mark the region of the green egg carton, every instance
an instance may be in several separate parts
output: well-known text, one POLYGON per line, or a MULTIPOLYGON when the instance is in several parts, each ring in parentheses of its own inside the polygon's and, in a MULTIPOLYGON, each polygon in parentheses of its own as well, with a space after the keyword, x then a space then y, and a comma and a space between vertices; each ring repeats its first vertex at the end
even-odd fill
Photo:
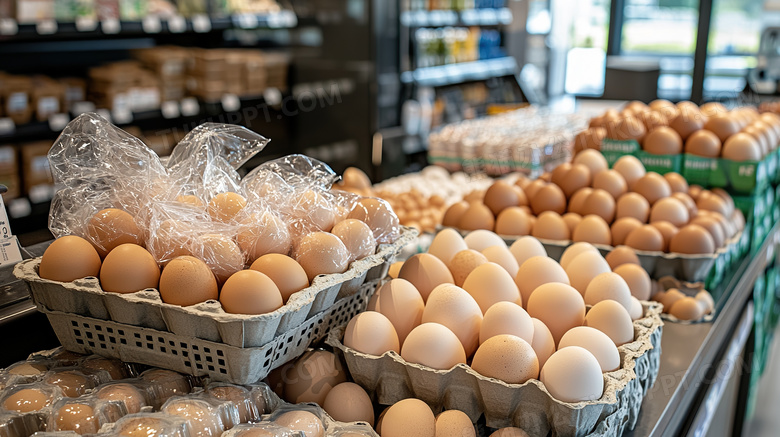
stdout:
POLYGON ((635 155, 642 163, 648 172, 652 171, 663 175, 671 172, 682 173, 683 167, 683 155, 678 154, 674 155, 660 155, 652 154, 642 150, 635 151, 635 155))
POLYGON ((635 155, 640 150, 640 146, 638 142, 634 140, 616 140, 605 138, 602 142, 600 150, 610 167, 621 157, 625 155, 635 155))

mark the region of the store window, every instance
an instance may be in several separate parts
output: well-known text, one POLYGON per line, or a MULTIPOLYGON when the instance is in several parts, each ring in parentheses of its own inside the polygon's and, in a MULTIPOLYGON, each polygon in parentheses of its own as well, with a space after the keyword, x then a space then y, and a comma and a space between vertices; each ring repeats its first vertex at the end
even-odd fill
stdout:
POLYGON ((604 85, 604 74, 606 62, 607 38, 609 26, 610 6, 611 2, 607 0, 565 0, 554 2, 554 10, 553 15, 559 23, 558 43, 567 46, 565 82, 565 90, 567 94, 590 96, 599 96, 603 93, 604 85))
POLYGON ((698 0, 626 0, 624 5, 620 47, 621 56, 652 58, 658 60, 661 71, 658 83, 658 97, 673 100, 682 100, 690 98, 692 87, 693 59, 696 43, 698 20, 698 0))

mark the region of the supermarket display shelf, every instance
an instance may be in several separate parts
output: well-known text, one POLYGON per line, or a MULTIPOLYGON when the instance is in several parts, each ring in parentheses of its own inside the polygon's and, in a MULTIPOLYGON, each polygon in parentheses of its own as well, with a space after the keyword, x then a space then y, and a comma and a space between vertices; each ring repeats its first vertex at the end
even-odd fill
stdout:
POLYGON ((744 346, 753 322, 751 299, 753 286, 758 276, 762 274, 770 259, 775 256, 775 248, 780 237, 780 225, 776 225, 766 238, 762 246, 736 266, 719 287, 711 291, 716 300, 716 318, 710 322, 694 324, 666 323, 663 330, 661 363, 657 381, 644 400, 637 425, 633 431, 626 433, 625 437, 680 435, 705 435, 707 429, 712 422, 727 379, 734 371, 735 358, 731 352, 744 346), (720 371, 731 366, 731 373, 720 371))
POLYGON ((259 14, 238 14, 219 17, 213 17, 203 14, 197 14, 187 18, 176 16, 165 18, 157 16, 148 16, 142 20, 132 21, 81 19, 74 22, 58 22, 54 20, 45 20, 34 23, 18 23, 12 19, 0 19, 0 41, 54 39, 77 39, 104 38, 108 36, 126 36, 163 34, 204 33, 234 28, 247 29, 271 29, 292 28, 297 26, 297 17, 293 11, 284 10, 279 12, 259 14))
MULTIPOLYGON (((279 103, 283 97, 282 92, 274 88, 266 91, 262 96, 243 97, 227 94, 218 102, 203 102, 191 97, 176 101, 164 102, 159 109, 140 111, 111 111, 104 109, 94 109, 94 105, 90 108, 79 112, 97 112, 107 119, 120 126, 136 125, 142 128, 149 126, 154 129, 162 124, 183 125, 196 120, 208 121, 208 118, 254 106, 258 108, 268 105, 274 105, 279 103)), ((59 133, 77 114, 56 114, 43 122, 36 121, 16 126, 10 118, 0 118, 0 143, 20 143, 55 138, 59 133)))
POLYGON ((439 10, 427 11, 423 10, 417 11, 404 11, 401 13, 400 20, 402 26, 411 27, 431 27, 454 26, 483 26, 506 25, 511 24, 513 20, 513 14, 509 8, 482 8, 458 11, 444 10, 439 10))
POLYGON ((402 73, 401 78, 402 83, 414 83, 421 86, 431 86, 435 87, 453 85, 471 81, 483 80, 515 74, 517 70, 517 61, 512 57, 498 58, 439 66, 419 68, 413 71, 402 73))

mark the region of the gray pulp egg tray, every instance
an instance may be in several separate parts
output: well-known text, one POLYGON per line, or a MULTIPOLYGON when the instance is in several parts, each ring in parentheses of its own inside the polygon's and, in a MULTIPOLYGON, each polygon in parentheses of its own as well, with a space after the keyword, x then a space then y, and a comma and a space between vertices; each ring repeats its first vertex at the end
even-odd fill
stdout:
POLYGON ((377 403, 390 405, 405 398, 415 397, 428 403, 435 410, 457 409, 464 412, 474 421, 484 414, 487 426, 493 428, 512 426, 519 427, 533 437, 546 437, 551 431, 554 436, 595 437, 619 436, 636 425, 644 396, 654 383, 659 371, 661 348, 662 321, 660 317, 661 305, 654 302, 643 302, 644 317, 633 322, 635 340, 619 347, 622 364, 618 370, 604 374, 604 393, 599 400, 569 403, 554 399, 538 379, 533 379, 523 384, 508 384, 499 380, 482 376, 465 364, 459 364, 449 370, 443 371, 407 362, 396 353, 391 351, 379 356, 363 354, 343 345, 342 340, 345 326, 331 330, 326 341, 344 357, 353 379, 370 393, 377 403))
MULTIPOLYGON (((749 233, 740 231, 713 254, 696 254, 696 255, 650 251, 635 250, 641 265, 652 277, 656 279, 667 276, 672 276, 687 282, 705 282, 712 268, 717 264, 728 265, 732 259, 737 259, 739 255, 750 243, 749 233)), ((568 240, 556 240, 538 239, 542 244, 550 258, 559 261, 565 249, 575 242, 568 240)), ((613 250, 614 246, 599 244, 593 244, 600 252, 604 256, 613 250)), ((510 246, 520 237, 499 235, 510 246)))
POLYGON ((38 274, 39 258, 23 261, 15 266, 14 275, 28 283, 33 301, 41 312, 46 314, 63 346, 75 352, 93 353, 156 366, 200 376, 208 375, 217 380, 243 384, 255 382, 273 369, 303 352, 307 346, 325 336, 328 330, 346 322, 355 314, 364 310, 379 281, 385 276, 396 254, 416 237, 416 230, 404 228, 402 234, 393 244, 381 245, 375 254, 354 262, 346 272, 315 277, 310 287, 293 294, 283 307, 270 313, 259 315, 227 314, 215 300, 185 307, 163 303, 156 288, 125 294, 106 292, 101 289, 97 278, 86 278, 67 283, 42 279, 38 274))

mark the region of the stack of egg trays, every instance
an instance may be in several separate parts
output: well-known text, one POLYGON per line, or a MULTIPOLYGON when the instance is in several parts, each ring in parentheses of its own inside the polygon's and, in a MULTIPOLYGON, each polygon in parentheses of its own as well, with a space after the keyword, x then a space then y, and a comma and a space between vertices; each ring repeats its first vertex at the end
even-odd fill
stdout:
POLYGON ((622 365, 618 370, 604 374, 604 393, 599 400, 569 403, 554 399, 539 380, 534 379, 522 384, 508 384, 499 380, 482 376, 465 364, 459 364, 449 370, 442 371, 407 362, 392 350, 378 357, 361 353, 345 346, 341 341, 345 327, 331 330, 326 342, 342 355, 355 382, 364 387, 377 403, 390 405, 405 398, 415 397, 428 403, 435 410, 457 409, 466 413, 474 422, 484 413, 487 426, 493 428, 512 426, 521 428, 533 437, 545 437, 552 431, 553 435, 584 437, 603 437, 620 435, 636 425, 643 398, 655 381, 660 367, 662 324, 660 316, 662 306, 654 302, 643 302, 644 317, 633 322, 635 340, 619 347, 622 365))
POLYGON ((416 230, 404 227, 402 234, 393 244, 381 245, 375 254, 354 262, 345 273, 317 276, 308 288, 292 295, 283 307, 271 313, 260 315, 226 314, 217 301, 209 301, 188 307, 165 304, 155 288, 127 294, 105 292, 101 289, 97 278, 86 278, 69 283, 65 283, 43 279, 38 275, 39 257, 15 265, 14 274, 29 284, 32 298, 39 310, 46 314, 61 343, 69 350, 87 354, 93 353, 169 369, 198 376, 208 375, 215 380, 242 384, 253 383, 278 366, 302 353, 308 345, 324 336, 330 328, 345 323, 355 314, 364 309, 379 280, 385 276, 396 254, 416 237, 416 230))
MULTIPOLYGON (((713 254, 697 254, 693 255, 687 254, 635 250, 641 265, 652 278, 656 279, 667 276, 673 276, 687 282, 704 282, 714 267, 718 266, 723 270, 732 264, 731 260, 738 259, 746 240, 746 235, 744 231, 740 231, 713 254)), ((570 240, 555 240, 539 239, 550 258, 559 261, 566 248, 575 243, 570 240)), ((598 244, 593 244, 604 256, 613 250, 613 246, 598 244)), ((499 235, 510 247, 519 237, 515 236, 499 235)), ((464 237, 469 232, 459 231, 464 237)))

